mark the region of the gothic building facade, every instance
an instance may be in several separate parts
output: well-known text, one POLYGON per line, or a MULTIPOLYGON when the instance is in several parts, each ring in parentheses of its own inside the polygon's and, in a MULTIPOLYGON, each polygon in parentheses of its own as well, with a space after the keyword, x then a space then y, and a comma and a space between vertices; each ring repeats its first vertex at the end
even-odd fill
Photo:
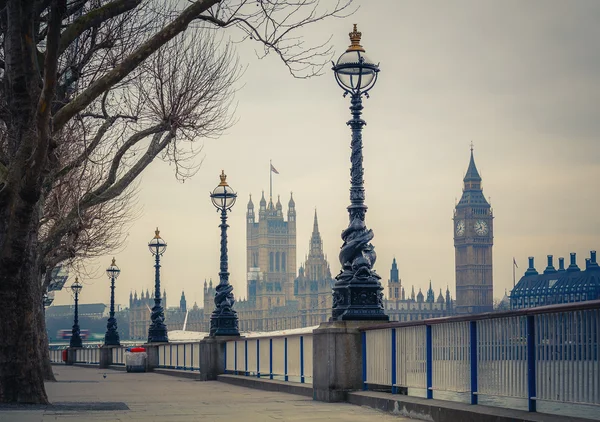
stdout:
POLYGON ((462 196, 455 208, 453 217, 456 279, 456 312, 460 314, 488 312, 493 311, 493 273, 492 258, 493 236, 493 214, 491 206, 483 195, 482 186, 482 180, 475 164, 472 146, 471 155, 467 172, 463 180, 464 184, 462 196))
POLYGON ((415 289, 412 285, 410 296, 407 296, 400 277, 395 257, 390 271, 390 277, 388 281, 387 298, 384 302, 387 314, 391 321, 411 321, 452 315, 454 312, 454 302, 451 297, 448 286, 444 297, 441 288, 437 299, 430 281, 426 297, 421 290, 415 295, 415 289))

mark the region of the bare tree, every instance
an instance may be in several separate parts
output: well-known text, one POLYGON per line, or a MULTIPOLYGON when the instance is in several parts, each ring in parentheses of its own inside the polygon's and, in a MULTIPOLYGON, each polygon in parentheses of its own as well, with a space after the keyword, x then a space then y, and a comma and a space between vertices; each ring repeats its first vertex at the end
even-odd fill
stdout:
POLYGON ((178 175, 185 178, 194 172, 195 139, 219 135, 231 122, 228 107, 237 73, 231 66, 232 51, 219 34, 226 28, 238 31, 242 38, 259 41, 263 54, 274 52, 297 78, 317 75, 331 54, 327 44, 307 46, 295 30, 328 17, 338 17, 347 12, 350 1, 286 0, 199 0, 169 4, 159 0, 0 0, 0 141, 0 327, 0 402, 47 403, 43 382, 43 326, 41 273, 52 260, 79 253, 76 246, 86 242, 98 221, 96 215, 118 211, 120 197, 156 157, 176 163, 178 175), (193 59, 198 43, 208 48, 200 61, 193 59), (76 192, 60 192, 74 182, 76 192), (190 37, 175 39, 190 27, 190 37))

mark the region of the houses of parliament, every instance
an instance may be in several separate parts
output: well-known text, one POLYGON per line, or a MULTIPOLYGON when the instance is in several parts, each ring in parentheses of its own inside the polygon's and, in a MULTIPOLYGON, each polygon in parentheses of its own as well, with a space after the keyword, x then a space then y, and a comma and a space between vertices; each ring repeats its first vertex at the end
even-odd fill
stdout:
MULTIPOLYGON (((247 205, 246 220, 247 283, 244 301, 237 299, 234 308, 238 313, 240 331, 269 331, 314 326, 329 319, 331 312, 333 279, 329 262, 323 251, 323 244, 319 229, 318 217, 315 209, 313 225, 304 262, 297 269, 296 203, 291 195, 285 213, 279 196, 275 204, 270 197, 268 203, 263 193, 256 210, 251 196, 247 205)), ((396 259, 392 262, 387 286, 383 285, 386 295, 384 306, 391 321, 407 321, 438 317, 462 313, 484 312, 492 309, 492 273, 493 217, 491 208, 482 193, 481 178, 476 168, 472 151, 465 178, 462 197, 455 208, 453 217, 456 266, 456 301, 451 297, 448 287, 437 294, 430 281, 428 290, 415 292, 414 285, 409 294, 400 277, 396 259)), ((163 298, 166 323, 170 330, 184 329, 191 331, 207 332, 214 305, 213 300, 217 283, 204 280, 204 299, 202 308, 195 304, 189 310, 183 291, 178 307, 167 307, 165 291, 163 298)), ((138 296, 137 292, 129 296, 130 334, 132 338, 145 338, 150 321, 150 309, 153 305, 153 300, 148 293, 138 296)))

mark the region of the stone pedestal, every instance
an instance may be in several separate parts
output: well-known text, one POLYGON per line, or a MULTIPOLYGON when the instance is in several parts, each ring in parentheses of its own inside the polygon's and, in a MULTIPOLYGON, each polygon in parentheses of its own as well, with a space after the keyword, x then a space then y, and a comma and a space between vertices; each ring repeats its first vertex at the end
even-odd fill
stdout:
POLYGON ((349 392, 362 389, 362 348, 360 327, 378 323, 382 321, 335 321, 321 324, 318 329, 313 331, 313 399, 318 401, 331 402, 339 402, 346 401, 349 392))
POLYGON ((200 341, 200 380, 203 381, 216 380, 218 375, 225 373, 225 349, 227 341, 242 339, 244 337, 238 336, 216 336, 214 337, 207 337, 200 341))
POLYGON ((99 367, 102 368, 108 368, 111 364, 112 366, 112 355, 113 355, 112 351, 115 347, 119 347, 117 346, 101 346, 100 349, 100 356, 99 367))
POLYGON ((147 355, 146 364, 146 372, 150 372, 157 368, 159 364, 159 359, 158 346, 161 344, 155 343, 149 343, 142 345, 146 350, 147 355))
POLYGON ((81 348, 77 348, 69 347, 67 350, 67 360, 66 364, 69 365, 73 365, 76 361, 76 355, 78 350, 81 350, 81 348))

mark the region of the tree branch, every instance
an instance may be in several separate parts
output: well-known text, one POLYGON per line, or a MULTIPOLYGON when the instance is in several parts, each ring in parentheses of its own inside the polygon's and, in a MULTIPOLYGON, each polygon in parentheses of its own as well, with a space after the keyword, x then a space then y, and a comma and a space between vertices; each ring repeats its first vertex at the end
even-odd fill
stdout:
POLYGON ((138 6, 142 0, 115 0, 89 12, 84 15, 79 17, 64 30, 61 36, 59 49, 60 55, 64 52, 74 40, 87 30, 104 22, 112 18, 120 15, 138 6))
POLYGON ((203 12, 207 10, 220 0, 198 0, 179 14, 180 15, 153 36, 127 57, 111 71, 90 85, 90 86, 56 114, 54 118, 54 131, 60 130, 65 125, 67 121, 94 101, 97 97, 123 79, 141 63, 153 53, 178 34, 185 30, 191 21, 203 12))
POLYGON ((98 130, 93 140, 78 157, 58 171, 52 179, 56 180, 60 178, 69 172, 73 169, 81 165, 91 154, 100 143, 105 134, 108 130, 114 123, 118 117, 110 117, 104 122, 98 130))

